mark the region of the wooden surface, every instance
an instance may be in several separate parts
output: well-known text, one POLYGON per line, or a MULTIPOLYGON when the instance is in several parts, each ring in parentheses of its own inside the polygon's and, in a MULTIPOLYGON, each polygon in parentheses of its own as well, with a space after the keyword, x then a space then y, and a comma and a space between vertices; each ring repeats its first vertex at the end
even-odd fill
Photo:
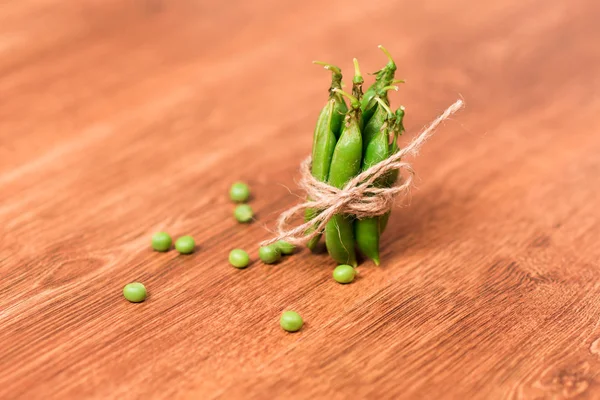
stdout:
POLYGON ((373 1, 352 4, 341 1, 97 1, 21 0, 0 4, 0 399, 96 398, 193 399, 349 399, 452 398, 529 399, 600 398, 600 120, 599 7, 595 1, 526 0, 409 2, 373 1), (302 252, 273 267, 254 262, 247 270, 236 270, 226 263, 230 248, 246 248, 256 260, 257 242, 267 237, 278 213, 296 202, 297 165, 310 150, 313 125, 327 95, 328 74, 310 63, 314 58, 338 64, 350 75, 352 57, 358 57, 364 71, 375 71, 386 61, 375 45, 387 46, 398 61, 398 76, 408 81, 391 101, 407 106, 407 140, 460 95, 468 107, 438 132, 414 162, 419 179, 408 206, 395 210, 383 242, 383 267, 362 263, 359 280, 348 286, 337 285, 330 277, 333 264, 327 256, 302 252), (227 196, 228 185, 241 178, 252 185, 257 221, 248 226, 235 223, 227 196), (196 237, 200 249, 190 256, 154 253, 149 247, 150 236, 158 230, 196 237), (277 324, 283 309, 296 309, 307 322, 301 333, 285 334, 277 324), (132 305, 122 298, 121 288, 130 281, 142 281, 150 292, 146 303, 132 305))

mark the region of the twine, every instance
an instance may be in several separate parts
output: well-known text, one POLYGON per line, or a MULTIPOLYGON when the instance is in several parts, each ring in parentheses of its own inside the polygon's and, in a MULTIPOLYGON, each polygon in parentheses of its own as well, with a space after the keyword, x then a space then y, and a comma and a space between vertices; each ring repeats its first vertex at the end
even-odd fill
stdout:
POLYGON ((449 107, 405 147, 389 157, 362 172, 352 179, 341 190, 314 178, 310 171, 311 157, 306 158, 300 165, 301 178, 299 182, 300 187, 310 199, 287 210, 280 215, 277 222, 277 237, 261 242, 261 247, 283 239, 297 245, 305 243, 321 233, 330 219, 337 214, 350 214, 359 219, 380 216, 390 211, 394 203, 395 198, 401 194, 408 195, 415 173, 410 164, 400 159, 408 155, 415 156, 426 141, 434 132, 437 127, 463 106, 463 100, 458 100, 449 107), (398 180, 399 184, 385 188, 372 187, 376 180, 392 170, 398 170, 407 172, 406 176, 398 180), (317 213, 313 219, 295 227, 289 228, 292 219, 297 215, 302 215, 306 209, 314 209, 317 213))

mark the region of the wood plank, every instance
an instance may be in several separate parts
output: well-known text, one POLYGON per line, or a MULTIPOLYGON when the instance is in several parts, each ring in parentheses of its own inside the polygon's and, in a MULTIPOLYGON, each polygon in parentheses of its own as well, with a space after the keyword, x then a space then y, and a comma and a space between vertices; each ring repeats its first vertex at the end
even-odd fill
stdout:
POLYGON ((401 2, 378 0, 355 6, 342 1, 289 3, 270 0, 228 3, 183 1, 98 1, 68 2, 31 0, 0 5, 0 320, 0 398, 331 398, 510 398, 599 398, 600 237, 600 140, 597 113, 600 106, 600 53, 596 44, 599 6, 591 1, 401 2), (246 248, 256 260, 257 243, 268 236, 278 213, 297 202, 297 165, 310 151, 314 123, 327 94, 328 75, 309 63, 314 58, 340 64, 349 79, 352 57, 359 57, 363 71, 375 71, 385 60, 375 46, 381 42, 393 52, 406 83, 391 102, 407 106, 407 140, 460 95, 468 107, 445 125, 413 162, 420 177, 408 203, 395 210, 383 241, 382 268, 363 262, 357 282, 342 287, 331 280, 332 260, 303 251, 272 267, 254 261, 247 270, 234 270, 226 262, 230 248, 246 248), (243 227, 234 221, 226 190, 238 178, 252 185, 257 222, 243 227), (194 255, 156 254, 148 247, 150 235, 159 230, 194 235, 200 247, 194 255), (301 333, 285 334, 277 324, 282 309, 296 309, 307 322, 301 333), (151 294, 143 304, 128 304, 120 294, 124 283, 143 281, 151 294))

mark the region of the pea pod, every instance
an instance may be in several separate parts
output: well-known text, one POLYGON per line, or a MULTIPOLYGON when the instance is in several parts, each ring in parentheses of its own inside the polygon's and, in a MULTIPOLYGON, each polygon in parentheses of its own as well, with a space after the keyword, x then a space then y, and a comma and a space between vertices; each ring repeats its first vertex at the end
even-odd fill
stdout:
POLYGON ((329 91, 329 98, 327 103, 319 115, 313 137, 312 160, 311 172, 316 179, 325 182, 328 176, 334 147, 340 134, 341 127, 344 117, 348 109, 344 100, 343 96, 336 92, 335 89, 341 89, 342 79, 342 75, 341 71, 338 67, 320 62, 315 61, 316 64, 323 65, 332 72, 332 79, 329 91))
MULTIPOLYGON (((399 134, 400 135, 405 131, 403 123, 403 119, 405 114, 405 110, 403 106, 400 106, 395 113, 395 118, 394 125, 392 131, 394 136, 389 149, 389 154, 391 155, 397 152, 399 149, 397 142, 399 134)), ((386 178, 386 187, 390 187, 395 184, 399 174, 399 170, 396 169, 391 171, 386 178)), ((389 211, 380 217, 380 233, 384 232, 387 226, 391 212, 389 211)))
MULTIPOLYGON (((317 61, 314 64, 324 65, 325 69, 332 71, 332 79, 329 91, 329 97, 328 101, 320 113, 318 118, 313 137, 312 158, 311 172, 314 177, 320 181, 326 182, 328 178, 331 161, 336 143, 340 133, 342 123, 347 110, 346 104, 342 95, 334 91, 334 89, 341 89, 342 81, 342 74, 340 69, 335 66, 317 61)), ((315 209, 307 209, 305 213, 305 221, 311 220, 315 217, 316 213, 315 209)), ((320 239, 321 235, 318 235, 310 241, 307 245, 313 251, 320 239)))
MULTIPOLYGON (((384 160, 389 156, 389 134, 393 120, 394 115, 385 102, 380 97, 374 97, 378 104, 377 109, 365 128, 363 148, 364 152, 362 166, 363 171, 384 160)), ((356 242, 358 248, 362 254, 369 258, 378 266, 380 262, 379 253, 380 221, 380 217, 371 217, 356 220, 354 225, 356 242)), ((384 186, 387 182, 385 176, 374 182, 374 186, 384 186)))
MULTIPOLYGON (((345 121, 341 134, 334 151, 329 174, 328 183, 336 188, 343 188, 346 183, 360 172, 362 156, 362 137, 360 127, 360 101, 355 97, 340 90, 335 90, 349 98, 351 106, 350 111, 346 114, 345 121)), ((338 214, 328 221, 325 230, 325 238, 328 251, 331 257, 340 264, 357 265, 355 249, 353 226, 353 216, 349 215, 338 214)), ((359 70, 354 72, 359 75, 359 70)))
MULTIPOLYGON (((375 73, 376 77, 375 81, 366 91, 361 101, 361 108, 363 112, 363 118, 366 124, 374 113, 377 107, 377 102, 372 100, 381 92, 381 90, 385 87, 390 85, 395 82, 401 82, 399 81, 394 81, 395 72, 397 67, 389 52, 381 45, 379 47, 385 54, 388 58, 388 62, 385 67, 375 73)), ((388 105, 387 95, 383 95, 383 99, 388 105)))

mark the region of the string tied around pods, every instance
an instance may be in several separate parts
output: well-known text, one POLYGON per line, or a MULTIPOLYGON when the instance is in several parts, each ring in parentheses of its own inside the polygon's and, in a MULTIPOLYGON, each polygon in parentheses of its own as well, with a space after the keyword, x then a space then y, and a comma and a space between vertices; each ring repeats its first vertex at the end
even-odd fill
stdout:
POLYGON ((301 162, 300 169, 301 178, 298 183, 300 188, 306 193, 308 200, 292 207, 282 213, 278 218, 276 236, 260 243, 262 247, 273 243, 282 240, 298 245, 305 243, 320 234, 324 229, 328 221, 336 214, 350 214, 359 219, 380 216, 390 211, 396 199, 409 193, 415 173, 410 163, 401 160, 407 156, 415 156, 426 141, 431 137, 438 126, 463 107, 463 101, 459 99, 449 107, 416 136, 408 145, 384 160, 372 166, 348 181, 344 187, 339 189, 324 182, 319 181, 313 177, 310 170, 311 160, 310 156, 301 162), (372 183, 394 170, 400 170, 401 177, 393 187, 375 187, 372 183), (293 227, 292 222, 296 216, 303 215, 307 209, 315 210, 315 218, 293 227))

